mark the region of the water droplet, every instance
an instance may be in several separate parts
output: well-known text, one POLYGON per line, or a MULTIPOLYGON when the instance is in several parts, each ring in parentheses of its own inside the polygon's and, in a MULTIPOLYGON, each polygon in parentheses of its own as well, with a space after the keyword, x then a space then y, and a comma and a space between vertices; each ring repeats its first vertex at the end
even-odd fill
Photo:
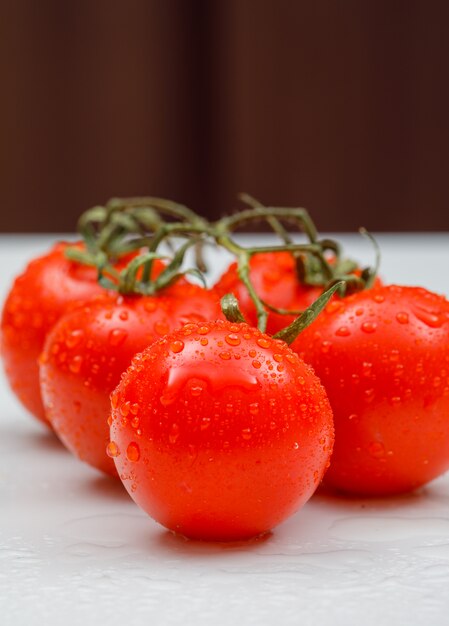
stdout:
POLYGON ((250 428, 244 428, 246 429, 242 429, 241 434, 243 439, 246 440, 250 440, 252 435, 251 430, 250 428))
POLYGON ((276 353, 278 354, 274 354, 273 357, 274 360, 279 363, 282 362, 283 358, 283 356, 284 355, 276 353))
POLYGON ((165 321, 159 321, 154 324, 154 329, 156 333, 160 336, 164 336, 164 335, 168 334, 170 329, 168 323, 165 321))
POLYGON ((261 367, 261 363, 257 360, 253 360, 252 363, 253 367, 257 369, 259 369, 261 367))
POLYGON ((376 323, 367 321, 367 322, 362 323, 361 328, 362 331, 368 334, 374 333, 376 331, 377 325, 376 323))
POLYGON ((124 310, 120 312, 119 317, 120 319, 124 321, 128 320, 129 316, 129 315, 128 311, 124 310))
POLYGON ((140 424, 140 420, 139 417, 136 416, 132 418, 130 423, 132 428, 136 429, 138 428, 140 424))
POLYGON ((256 403, 251 403, 249 406, 249 413, 252 415, 257 415, 259 412, 259 405, 256 401, 256 403))
POLYGON ((240 345, 241 341, 240 336, 235 333, 231 333, 225 336, 225 342, 232 346, 236 346, 240 345))
POLYGON ((79 345, 83 338, 84 334, 83 330, 81 329, 73 329, 69 334, 65 341, 66 345, 70 350, 78 345, 79 345))
POLYGON ((139 460, 140 456, 140 449, 137 443, 133 442, 131 442, 128 446, 126 452, 127 459, 132 462, 136 462, 139 460))
POLYGON ((370 455, 374 458, 379 459, 383 458, 385 454, 385 448, 383 444, 379 442, 371 442, 368 447, 368 451, 370 455))
POLYGON ((256 343, 262 348, 268 349, 271 345, 271 341, 268 339, 264 337, 257 338, 256 343))
POLYGON ((113 329, 110 331, 108 341, 111 346, 116 347, 122 345, 127 338, 128 337, 128 333, 124 329, 120 329, 116 328, 118 329, 113 329))
POLYGON ((71 372, 75 374, 79 373, 82 365, 83 359, 83 357, 79 355, 75 356, 69 363, 69 369, 71 372))
POLYGON ((123 417, 127 417, 130 411, 130 403, 128 400, 120 405, 120 412, 123 417))
POLYGON ((107 419, 107 423, 110 428, 112 426, 113 418, 112 420, 112 415, 109 415, 107 419))
POLYGON ((144 310, 148 312, 153 312, 156 310, 157 306, 157 301, 152 299, 147 299, 149 300, 145 300, 144 305, 144 310))
POLYGON ((330 341, 323 341, 321 345, 321 352, 324 354, 328 353, 332 345, 330 341))
POLYGON ((114 458, 119 456, 120 455, 120 451, 118 446, 115 442, 111 440, 108 444, 106 448, 106 452, 109 457, 114 458))
POLYGON ((435 376, 432 382, 434 388, 435 386, 435 388, 440 386, 442 381, 441 377, 437 376, 436 378, 435 376))
POLYGON ((209 427, 211 423, 211 418, 206 416, 205 416, 201 418, 200 423, 200 430, 203 431, 204 431, 209 428, 209 427))
POLYGON ((180 340, 176 340, 172 342, 171 341, 170 348, 174 353, 181 353, 184 348, 184 342, 180 340))
POLYGON ((116 392, 115 392, 111 394, 111 404, 114 409, 115 409, 118 407, 119 399, 119 394, 116 392))
POLYGON ((229 360, 231 357, 231 353, 227 351, 226 351, 219 353, 219 357, 223 360, 229 360))
POLYGON ((349 330, 346 326, 342 326, 335 331, 335 335, 342 337, 345 337, 350 335, 351 334, 349 330))
POLYGON ((428 326, 432 328, 440 328, 443 324, 449 320, 449 314, 438 311, 430 311, 424 307, 414 306, 413 312, 416 318, 428 326))
POLYGON ((197 331, 199 335, 205 335, 209 333, 210 331, 209 327, 205 326, 200 326, 197 331))
POLYGON ((190 386, 190 392, 191 396, 196 397, 197 397, 202 394, 203 388, 203 384, 199 381, 194 383, 190 386))
POLYGON ((296 356, 290 353, 287 353, 285 356, 286 359, 289 363, 294 364, 296 361, 297 357, 294 357, 296 356))
POLYGON ((398 312, 396 316, 396 320, 400 323, 403 324, 407 324, 409 321, 409 317, 408 313, 404 312, 398 312))
POLYGON ((363 315, 364 311, 364 309, 362 308, 357 308, 355 312, 356 316, 359 316, 363 315))
POLYGON ((175 423, 174 422, 171 426, 169 434, 169 441, 171 444, 175 444, 179 437, 180 432, 179 425, 175 423))
POLYGON ((294 448, 295 450, 299 449, 299 444, 298 442, 294 442, 293 446, 293 450, 294 448))
POLYGON ((380 294, 375 294, 373 298, 374 301, 378 303, 381 303, 385 301, 385 299, 384 295, 380 294))
POLYGON ((200 342, 200 343, 202 346, 206 346, 208 345, 208 341, 207 337, 201 337, 200 342))
POLYGON ((257 353, 256 350, 252 349, 250 351, 249 349, 248 355, 252 358, 256 357, 257 353))
POLYGON ((349 420, 356 420, 358 419, 358 415, 354 413, 352 415, 351 413, 348 417, 349 420))

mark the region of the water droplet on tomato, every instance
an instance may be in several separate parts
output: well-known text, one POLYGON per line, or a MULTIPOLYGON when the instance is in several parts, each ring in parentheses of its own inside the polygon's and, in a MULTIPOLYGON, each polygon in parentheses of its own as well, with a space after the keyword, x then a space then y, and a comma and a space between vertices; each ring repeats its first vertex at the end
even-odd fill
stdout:
POLYGON ((211 423, 211 418, 207 416, 203 416, 200 421, 200 430, 203 431, 207 430, 209 427, 211 423))
POLYGON ((120 451, 118 446, 115 442, 111 440, 107 445, 106 450, 107 455, 112 458, 118 457, 120 455, 120 451))
POLYGON ((131 419, 131 421, 130 423, 132 428, 136 429, 138 428, 140 424, 140 420, 139 417, 135 416, 131 419))
POLYGON ((364 311, 364 309, 362 308, 357 308, 355 312, 356 316, 359 316, 363 315, 364 311))
POLYGON ((71 331, 66 339, 65 343, 68 348, 71 349, 75 347, 80 344, 82 340, 84 335, 84 331, 81 329, 75 329, 71 331))
POLYGON ((368 334, 374 333, 376 331, 377 325, 376 323, 367 321, 367 322, 362 323, 361 328, 362 331, 368 334))
POLYGON ((140 449, 137 443, 133 442, 131 442, 128 446, 126 451, 126 455, 127 459, 131 462, 136 462, 139 460, 140 456, 140 449))
POLYGON ((270 347, 271 345, 271 341, 268 339, 264 337, 261 337, 257 339, 256 342, 260 347, 266 349, 270 347))
POLYGON ((384 457, 385 453, 385 448, 383 444, 379 442, 371 442, 368 447, 368 451, 370 455, 374 458, 378 459, 382 459, 384 457))
POLYGON ((73 358, 69 363, 69 369, 72 373, 76 374, 79 373, 82 365, 83 360, 83 356, 77 355, 73 357, 73 358))
POLYGON ((261 367, 261 363, 257 360, 253 360, 252 362, 252 366, 257 369, 259 369, 261 367))
POLYGON ((128 332, 123 329, 116 328, 111 330, 109 334, 108 341, 111 346, 117 347, 123 344, 128 336, 128 332))
POLYGON ((223 360, 227 360, 231 359, 231 353, 227 351, 224 351, 219 353, 219 357, 223 360))
POLYGON ((130 403, 128 400, 120 405, 120 412, 123 417, 127 417, 130 411, 130 403))
POLYGON ((373 298, 373 300, 377 303, 383 303, 385 300, 385 296, 381 294, 375 294, 373 298))
POLYGON ((163 321, 157 321, 154 325, 154 329, 156 333, 160 336, 163 336, 169 333, 169 326, 167 322, 163 321))
POLYGON ((184 342, 180 340, 176 340, 170 343, 170 347, 171 351, 175 353, 179 353, 183 351, 184 347, 184 342))
POLYGON ((249 428, 243 428, 241 432, 242 438, 245 440, 250 440, 252 436, 251 429, 249 428))
POLYGON ((180 431, 179 425, 175 423, 174 422, 171 426, 169 434, 169 441, 171 444, 175 444, 179 437, 180 431))
POLYGON ((323 354, 327 354, 329 352, 332 345, 330 341, 326 341, 326 340, 322 342, 321 347, 321 351, 323 354))
POLYGON ((398 312, 396 315, 396 320, 401 324, 408 324, 409 322, 409 316, 407 312, 398 312))
POLYGON ((349 330, 346 326, 341 326, 343 327, 339 327, 335 332, 335 335, 342 337, 345 337, 350 335, 351 334, 349 330))
POLYGON ((449 320, 449 313, 437 311, 425 309, 424 307, 414 306, 413 312, 416 318, 428 326, 432 328, 440 328, 445 323, 449 320))
POLYGON ((158 301, 149 299, 150 300, 145 300, 144 305, 144 310, 148 312, 153 312, 156 310, 157 306, 157 302, 158 301))
POLYGON ((204 386, 202 382, 203 381, 195 381, 190 387, 190 395, 194 397, 198 397, 203 391, 204 386))
POLYGON ((206 346, 208 345, 208 341, 207 337, 201 337, 200 342, 200 343, 202 346, 206 346))
POLYGON ((111 404, 114 409, 115 409, 118 407, 119 399, 119 395, 117 392, 113 392, 111 395, 111 404))
POLYGON ((251 403, 249 406, 249 413, 252 415, 257 415, 259 412, 259 404, 257 403, 251 403))
POLYGON ((225 342, 232 346, 236 346, 240 345, 241 341, 241 340, 238 334, 234 333, 231 333, 225 336, 225 342))

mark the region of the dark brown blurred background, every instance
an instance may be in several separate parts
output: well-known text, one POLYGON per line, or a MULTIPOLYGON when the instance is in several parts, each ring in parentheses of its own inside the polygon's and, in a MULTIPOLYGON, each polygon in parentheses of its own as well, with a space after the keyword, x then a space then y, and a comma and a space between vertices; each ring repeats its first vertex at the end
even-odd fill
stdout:
POLYGON ((236 193, 245 189, 266 203, 308 207, 322 230, 355 230, 361 223, 373 230, 449 230, 449 35, 449 1, 437 0, 0 0, 0 188, 1 192, 0 231, 72 231, 79 212, 114 195, 152 194, 173 198, 213 217, 237 208, 236 193))

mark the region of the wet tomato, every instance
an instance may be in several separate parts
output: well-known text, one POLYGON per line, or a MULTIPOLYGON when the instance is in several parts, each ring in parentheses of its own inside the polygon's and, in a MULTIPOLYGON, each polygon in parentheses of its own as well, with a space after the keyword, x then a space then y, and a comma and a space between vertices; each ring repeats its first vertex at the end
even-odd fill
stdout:
MULTIPOLYGON (((276 308, 290 310, 304 310, 314 302, 323 291, 321 287, 310 287, 300 283, 298 279, 294 258, 290 252, 280 252, 255 254, 250 261, 250 277, 256 291, 261 299, 276 308)), ((236 263, 232 263, 214 287, 222 295, 232 293, 237 297, 240 308, 247 321, 252 325, 257 326, 256 310, 245 286, 241 281, 238 275, 236 263)), ((267 330, 268 334, 274 334, 286 326, 294 320, 296 316, 283 315, 270 311, 268 315, 267 330)))
POLYGON ((62 242, 55 245, 48 253, 33 260, 15 281, 4 305, 1 323, 1 352, 7 377, 13 391, 24 406, 37 418, 47 424, 39 387, 38 358, 43 347, 46 335, 54 324, 69 307, 104 292, 103 288, 97 283, 97 273, 95 269, 67 259, 64 254, 67 247, 74 245, 62 242))
POLYGON ((349 492, 371 495, 384 495, 409 491, 422 485, 449 469, 449 301, 422 288, 386 286, 369 291, 364 291, 340 301, 332 301, 315 322, 298 337, 293 346, 314 368, 326 388, 334 412, 336 439, 331 465, 324 481, 332 487, 349 492))
POLYGON ((332 413, 325 391, 313 372, 284 342, 273 339, 248 325, 226 322, 190 324, 155 343, 136 357, 111 397, 112 407, 111 439, 108 450, 130 495, 147 513, 164 526, 187 537, 206 540, 242 540, 266 532, 299 509, 313 493, 321 479, 328 463, 333 441, 332 413))
POLYGON ((68 449, 82 460, 107 473, 116 474, 114 463, 106 454, 106 446, 109 439, 109 428, 107 422, 110 411, 109 395, 118 383, 122 372, 128 367, 134 354, 172 330, 188 322, 219 318, 221 314, 218 297, 212 292, 191 284, 177 284, 154 297, 114 296, 102 297, 63 316, 48 336, 41 359, 41 387, 46 414, 56 433, 68 449))

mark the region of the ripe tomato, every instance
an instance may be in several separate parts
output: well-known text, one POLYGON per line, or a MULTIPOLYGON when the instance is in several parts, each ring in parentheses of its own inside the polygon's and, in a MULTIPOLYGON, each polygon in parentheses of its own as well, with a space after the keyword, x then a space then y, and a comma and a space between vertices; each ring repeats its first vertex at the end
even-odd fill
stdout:
POLYGON ((108 450, 131 497, 153 518, 171 530, 192 538, 207 540, 239 540, 256 536, 272 528, 301 507, 314 492, 327 466, 333 442, 332 414, 324 389, 311 369, 281 341, 273 339, 248 325, 225 322, 207 322, 200 324, 189 324, 155 343, 136 357, 111 397, 112 407, 111 441, 108 450))
POLYGON ((381 495, 406 492, 422 485, 449 469, 449 302, 443 297, 415 287, 384 286, 373 290, 360 292, 341 301, 332 301, 314 323, 301 334, 292 346, 312 365, 326 388, 334 413, 336 441, 330 468, 325 477, 326 484, 344 491, 370 495, 381 495))
POLYGON ((165 334, 187 322, 192 321, 218 318, 221 314, 218 297, 212 292, 191 284, 177 284, 154 297, 124 296, 108 296, 100 298, 63 316, 48 336, 41 359, 41 388, 47 416, 57 434, 67 448, 82 460, 107 473, 116 474, 114 463, 106 454, 106 447, 109 437, 108 417, 110 413, 109 395, 119 382, 121 374, 129 365, 134 355, 165 334))
POLYGON ((15 281, 4 305, 1 324, 1 351, 8 380, 13 391, 25 407, 37 418, 48 425, 42 403, 39 387, 38 358, 43 347, 46 335, 57 320, 70 306, 83 300, 87 300, 105 291, 97 282, 97 273, 95 269, 69 260, 63 254, 69 245, 82 245, 62 242, 57 244, 46 254, 33 260, 15 281))
MULTIPOLYGON (((297 276, 294 258, 291 253, 282 251, 273 253, 262 253, 252 256, 250 262, 250 277, 256 291, 260 298, 276 308, 290 310, 304 310, 314 302, 323 291, 321 287, 310 287, 300 283, 297 276)), ((256 309, 245 286, 238 277, 237 263, 232 263, 216 284, 215 288, 221 296, 232 292, 239 302, 239 306, 248 323, 257 327, 256 309)), ((271 311, 268 313, 267 330, 268 334, 274 334, 291 323, 296 316, 281 315, 271 311)))

